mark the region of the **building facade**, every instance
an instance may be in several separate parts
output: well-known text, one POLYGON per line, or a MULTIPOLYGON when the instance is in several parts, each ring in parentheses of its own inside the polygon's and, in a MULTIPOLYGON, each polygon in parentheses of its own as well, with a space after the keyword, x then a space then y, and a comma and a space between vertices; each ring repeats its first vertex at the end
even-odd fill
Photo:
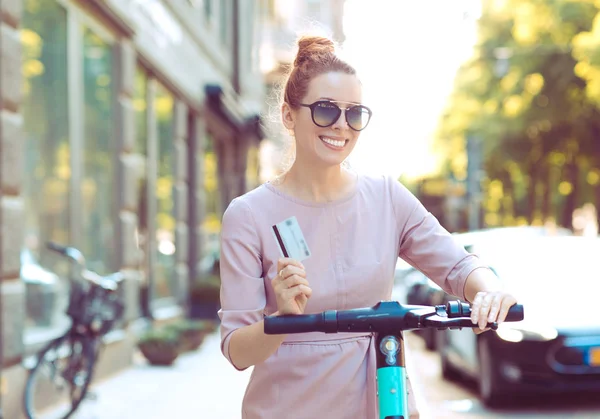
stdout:
POLYGON ((6 418, 21 418, 21 398, 29 357, 46 342, 62 332, 68 324, 63 312, 68 294, 67 263, 44 249, 47 240, 78 247, 86 256, 89 268, 103 274, 121 270, 128 276, 123 288, 127 316, 121 327, 110 335, 97 372, 99 377, 129 365, 135 346, 135 319, 146 317, 160 320, 184 314, 190 283, 200 279, 202 262, 215 254, 221 214, 232 198, 259 184, 258 148, 263 137, 260 121, 264 102, 264 85, 257 46, 267 1, 218 0, 0 0, 0 230, 1 366, 0 405, 6 418))

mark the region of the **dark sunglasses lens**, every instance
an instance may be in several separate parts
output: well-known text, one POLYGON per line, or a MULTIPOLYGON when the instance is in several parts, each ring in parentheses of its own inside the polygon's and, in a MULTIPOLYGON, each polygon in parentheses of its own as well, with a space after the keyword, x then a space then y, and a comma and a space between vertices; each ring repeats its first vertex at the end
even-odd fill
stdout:
POLYGON ((356 106, 351 108, 347 112, 347 120, 348 124, 352 129, 356 130, 360 130, 364 129, 367 125, 370 119, 371 114, 367 108, 362 106, 356 106))
POLYGON ((339 107, 332 103, 328 102, 320 102, 314 107, 313 114, 313 119, 316 125, 323 127, 326 127, 332 125, 339 118, 341 110, 339 107))

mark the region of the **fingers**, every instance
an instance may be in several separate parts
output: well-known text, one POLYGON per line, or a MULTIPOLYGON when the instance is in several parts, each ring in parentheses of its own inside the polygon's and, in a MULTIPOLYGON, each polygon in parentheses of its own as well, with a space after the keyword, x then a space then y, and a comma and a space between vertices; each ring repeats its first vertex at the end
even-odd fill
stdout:
POLYGON ((486 328, 491 308, 492 301, 495 295, 491 293, 480 292, 476 294, 476 295, 471 308, 472 312, 471 316, 471 320, 473 324, 478 324, 478 327, 482 330, 486 328))
POLYGON ((504 322, 508 314, 509 310, 513 305, 517 303, 516 299, 512 296, 508 296, 508 297, 503 299, 497 320, 498 322, 499 323, 504 322))
POLYGON ((473 324, 477 324, 480 331, 485 331, 488 323, 496 322, 500 323, 505 320, 511 306, 516 303, 516 299, 509 294, 501 292, 478 292, 472 304, 471 311, 472 309, 471 320, 473 324))
POLYGON ((471 305, 471 320, 473 324, 477 324, 479 319, 480 310, 481 304, 484 294, 485 293, 478 292, 480 293, 477 293, 471 305))
POLYGON ((299 288, 300 290, 307 299, 311 297, 312 295, 312 289, 307 285, 301 285, 296 288, 299 288))
POLYGON ((288 258, 281 258, 278 260, 277 267, 277 272, 279 273, 283 269, 288 266, 294 266, 303 270, 305 269, 303 264, 300 262, 294 259, 288 258))
MULTIPOLYGON (((284 300, 290 299, 298 295, 295 291, 302 290, 309 290, 308 294, 312 294, 312 291, 309 287, 308 281, 304 278, 297 275, 292 275, 292 276, 283 281, 278 280, 274 279, 272 283, 274 291, 276 295, 280 295, 284 300), (289 290, 294 290, 293 294, 289 294, 289 290)), ((310 295, 306 296, 310 298, 310 295)))
POLYGON ((489 309, 489 313, 487 317, 487 322, 490 323, 496 321, 501 306, 502 300, 502 295, 500 294, 494 294, 491 300, 491 305, 489 309))
POLYGON ((279 286, 283 289, 291 288, 296 286, 299 285, 304 285, 308 286, 309 284, 307 279, 303 277, 297 275, 293 275, 282 281, 281 281, 279 286))
POLYGON ((308 299, 312 294, 311 288, 306 285, 301 285, 290 288, 288 288, 282 291, 282 297, 287 300, 290 300, 299 296, 303 296, 308 299))
POLYGON ((494 295, 489 293, 484 295, 482 299, 481 306, 479 312, 479 320, 478 324, 480 329, 485 329, 487 325, 488 321, 489 314, 494 295))
POLYGON ((280 280, 284 280, 289 277, 295 275, 303 277, 306 277, 306 272, 304 269, 294 265, 288 265, 278 271, 278 273, 276 277, 280 280))
POLYGON ((300 314, 303 312, 308 300, 312 295, 312 291, 306 278, 306 272, 303 264, 296 260, 288 258, 282 258, 278 260, 277 269, 277 273, 271 281, 274 292, 276 296, 278 309, 279 313, 300 314))
POLYGON ((281 269, 278 273, 272 280, 271 284, 274 290, 276 291, 296 286, 296 285, 303 284, 308 285, 308 281, 306 279, 306 271, 302 268, 300 268, 295 265, 288 265, 281 269))

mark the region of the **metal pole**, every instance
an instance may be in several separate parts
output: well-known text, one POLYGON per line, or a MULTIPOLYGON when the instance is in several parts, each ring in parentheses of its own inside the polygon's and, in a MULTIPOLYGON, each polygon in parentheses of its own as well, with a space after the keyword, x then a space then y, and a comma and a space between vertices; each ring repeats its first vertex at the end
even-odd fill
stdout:
POLYGON ((481 226, 480 216, 482 195, 481 186, 482 154, 481 139, 475 135, 469 134, 467 137, 467 188, 468 210, 468 230, 478 230, 481 226))

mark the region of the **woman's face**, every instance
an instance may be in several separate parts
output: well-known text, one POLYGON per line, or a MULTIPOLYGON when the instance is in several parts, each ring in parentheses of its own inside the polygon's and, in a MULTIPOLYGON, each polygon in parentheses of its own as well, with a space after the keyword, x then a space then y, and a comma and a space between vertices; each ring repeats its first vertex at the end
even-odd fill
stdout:
POLYGON ((361 104, 362 96, 362 87, 356 76, 338 72, 330 72, 318 76, 311 80, 308 91, 302 102, 305 105, 310 105, 317 101, 328 100, 332 101, 342 109, 340 115, 330 127, 320 127, 313 122, 310 107, 300 107, 294 111, 285 104, 283 110, 283 118, 286 128, 293 130, 296 141, 296 156, 304 161, 329 166, 341 164, 349 155, 353 149, 359 136, 359 132, 352 129, 348 126, 344 110, 354 105, 361 104))

